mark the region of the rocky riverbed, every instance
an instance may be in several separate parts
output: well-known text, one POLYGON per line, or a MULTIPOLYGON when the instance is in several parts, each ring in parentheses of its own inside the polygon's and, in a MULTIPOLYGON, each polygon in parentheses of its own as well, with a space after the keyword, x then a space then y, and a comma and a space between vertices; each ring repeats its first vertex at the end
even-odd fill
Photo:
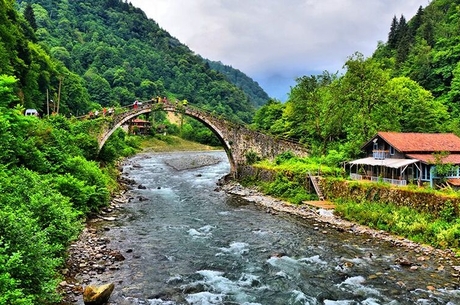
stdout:
MULTIPOLYGON (((278 199, 266 196, 255 189, 246 188, 233 181, 220 183, 215 191, 221 191, 238 196, 263 208, 268 213, 274 214, 279 213, 289 213, 302 218, 315 220, 315 229, 327 234, 325 227, 332 228, 341 232, 345 231, 369 237, 369 240, 378 240, 391 243, 395 248, 399 248, 402 254, 396 259, 394 263, 415 271, 428 261, 437 264, 438 268, 449 272, 451 276, 458 279, 460 272, 460 262, 451 251, 444 251, 428 246, 415 243, 403 238, 355 224, 339 218, 330 210, 320 209, 307 205, 293 205, 278 199), (410 252, 412 255, 403 255, 410 252)), ((66 279, 59 285, 64 297, 62 304, 73 304, 82 299, 82 292, 85 286, 90 284, 93 278, 99 274, 108 271, 115 271, 123 264, 124 254, 131 253, 135 249, 126 249, 124 253, 111 249, 109 240, 100 237, 102 232, 109 229, 103 224, 117 219, 117 215, 123 206, 134 199, 142 202, 143 198, 133 198, 128 189, 143 188, 133 180, 123 177, 120 181, 125 190, 112 200, 111 205, 103 210, 101 214, 89 220, 86 227, 82 232, 78 240, 69 247, 69 254, 66 267, 62 272, 66 279)), ((176 159, 169 165, 178 170, 200 166, 216 163, 214 158, 185 159, 176 159)), ((124 165, 133 166, 139 166, 129 161, 124 165)))

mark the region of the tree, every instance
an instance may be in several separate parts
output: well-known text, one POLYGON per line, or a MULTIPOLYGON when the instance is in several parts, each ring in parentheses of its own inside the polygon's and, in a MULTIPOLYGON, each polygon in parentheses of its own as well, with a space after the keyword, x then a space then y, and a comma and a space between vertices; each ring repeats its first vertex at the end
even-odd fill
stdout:
POLYGON ((416 14, 410 21, 409 26, 412 38, 413 37, 415 37, 419 28, 421 27, 423 23, 423 19, 424 11, 422 6, 420 6, 416 14))
POLYGON ((93 102, 99 103, 103 106, 107 106, 112 105, 112 91, 111 87, 109 83, 106 79, 99 75, 95 69, 90 69, 84 74, 84 78, 86 82, 90 99, 93 102))
POLYGON ((13 102, 17 101, 17 98, 14 93, 14 87, 17 82, 17 81, 14 76, 0 75, 0 109, 3 108, 7 108, 11 106, 13 102))
POLYGON ((272 128, 277 120, 281 120, 285 106, 279 100, 271 99, 257 111, 254 117, 254 126, 258 129, 266 131, 273 131, 272 128))
POLYGON ((394 126, 391 130, 406 132, 443 132, 446 127, 442 125, 449 120, 449 115, 445 106, 440 102, 435 100, 431 93, 412 80, 406 77, 392 78, 389 83, 388 98, 397 105, 393 114, 394 120, 393 122, 394 126))
POLYGON ((347 70, 340 82, 338 95, 341 105, 346 108, 346 113, 350 116, 347 120, 347 138, 355 149, 359 148, 361 144, 372 136, 379 130, 391 128, 391 124, 387 123, 392 121, 394 106, 390 102, 387 96, 388 83, 390 79, 389 71, 382 69, 379 63, 371 58, 365 59, 361 53, 356 53, 348 59, 344 66, 347 70))
POLYGON ((398 24, 397 33, 397 44, 396 63, 397 67, 398 67, 404 63, 409 53, 410 48, 413 37, 412 36, 405 18, 402 14, 401 16, 398 24))
POLYGON ((31 4, 29 3, 28 3, 25 8, 24 11, 24 17, 28 22, 34 31, 36 31, 38 27, 37 24, 35 17, 34 11, 31 4))
POLYGON ((395 49, 397 45, 398 41, 398 30, 399 24, 398 20, 396 16, 394 16, 392 20, 392 21, 389 34, 388 35, 388 45, 391 49, 395 49))
POLYGON ((297 84, 291 91, 289 99, 286 104, 285 110, 283 116, 286 121, 286 130, 289 135, 302 141, 309 144, 312 149, 317 149, 316 153, 320 154, 324 154, 331 143, 331 141, 338 140, 342 132, 343 115, 346 110, 335 98, 335 83, 337 80, 337 76, 324 70, 323 74, 314 76, 304 76, 297 79, 297 84))

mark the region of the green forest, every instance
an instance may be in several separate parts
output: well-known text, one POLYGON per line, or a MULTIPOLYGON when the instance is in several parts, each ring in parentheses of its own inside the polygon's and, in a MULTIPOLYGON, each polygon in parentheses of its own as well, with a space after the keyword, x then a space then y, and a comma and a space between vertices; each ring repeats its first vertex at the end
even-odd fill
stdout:
POLYGON ((256 106, 267 100, 266 95, 255 82, 248 78, 237 86, 230 82, 225 75, 212 69, 206 61, 159 27, 155 21, 147 18, 143 11, 123 1, 116 0, 76 1, 9 1, 11 10, 15 9, 22 14, 16 17, 19 26, 18 33, 12 33, 6 26, 2 35, 8 45, 4 47, 16 52, 8 53, 11 58, 2 62, 11 64, 2 70, 11 72, 20 80, 21 102, 27 108, 35 108, 46 114, 47 93, 56 104, 59 99, 59 112, 65 115, 79 115, 102 106, 123 106, 132 104, 134 100, 149 100, 154 97, 158 96, 181 100, 186 99, 192 104, 243 122, 250 122, 256 106), (242 88, 256 93, 246 94, 242 88))
MULTIPOLYGON (((147 17, 143 11, 122 0, 69 1, 33 0, 29 1, 1 0, 0 6, 0 200, 0 304, 55 304, 61 298, 56 288, 61 279, 60 270, 64 264, 66 248, 79 233, 87 218, 108 204, 111 196, 118 191, 116 161, 136 153, 139 139, 119 129, 99 152, 96 136, 105 120, 77 120, 78 116, 107 107, 129 106, 135 100, 149 100, 153 97, 164 96, 171 100, 187 100, 190 104, 279 137, 294 139, 306 145, 315 157, 323 157, 336 163, 357 155, 362 144, 378 131, 449 132, 460 134, 459 118, 460 76, 460 1, 434 0, 409 20, 397 15, 388 22, 388 41, 380 42, 373 55, 367 59, 357 50, 344 64, 344 74, 325 71, 320 75, 300 76, 286 103, 269 98, 259 85, 240 71, 219 62, 213 62, 199 56, 147 17), (28 108, 38 109, 41 118, 23 115, 28 108)), ((195 121, 187 121, 182 131, 184 137, 206 143, 216 143, 214 135, 195 121)), ((160 115, 155 119, 164 120, 165 116, 160 115)))

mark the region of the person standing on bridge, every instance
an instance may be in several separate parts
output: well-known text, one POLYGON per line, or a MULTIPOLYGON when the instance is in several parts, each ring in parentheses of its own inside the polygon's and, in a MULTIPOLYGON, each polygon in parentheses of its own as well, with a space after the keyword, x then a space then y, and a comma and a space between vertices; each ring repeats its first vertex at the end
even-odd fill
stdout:
POLYGON ((133 109, 137 109, 138 107, 138 100, 135 100, 134 104, 133 102, 133 109))

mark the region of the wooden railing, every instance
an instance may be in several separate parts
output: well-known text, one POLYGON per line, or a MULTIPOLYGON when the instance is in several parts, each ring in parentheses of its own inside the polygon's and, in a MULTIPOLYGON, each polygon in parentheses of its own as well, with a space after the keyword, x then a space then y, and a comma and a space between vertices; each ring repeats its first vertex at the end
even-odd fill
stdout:
POLYGON ((388 155, 389 151, 387 150, 373 150, 373 157, 376 159, 381 160, 385 159, 388 155))
MULTIPOLYGON (((407 185, 407 180, 398 179, 382 178, 384 177, 371 176, 370 179, 373 182, 383 182, 393 184, 391 185, 403 186, 407 185)), ((359 174, 350 173, 350 179, 353 180, 368 180, 367 177, 359 174)))

